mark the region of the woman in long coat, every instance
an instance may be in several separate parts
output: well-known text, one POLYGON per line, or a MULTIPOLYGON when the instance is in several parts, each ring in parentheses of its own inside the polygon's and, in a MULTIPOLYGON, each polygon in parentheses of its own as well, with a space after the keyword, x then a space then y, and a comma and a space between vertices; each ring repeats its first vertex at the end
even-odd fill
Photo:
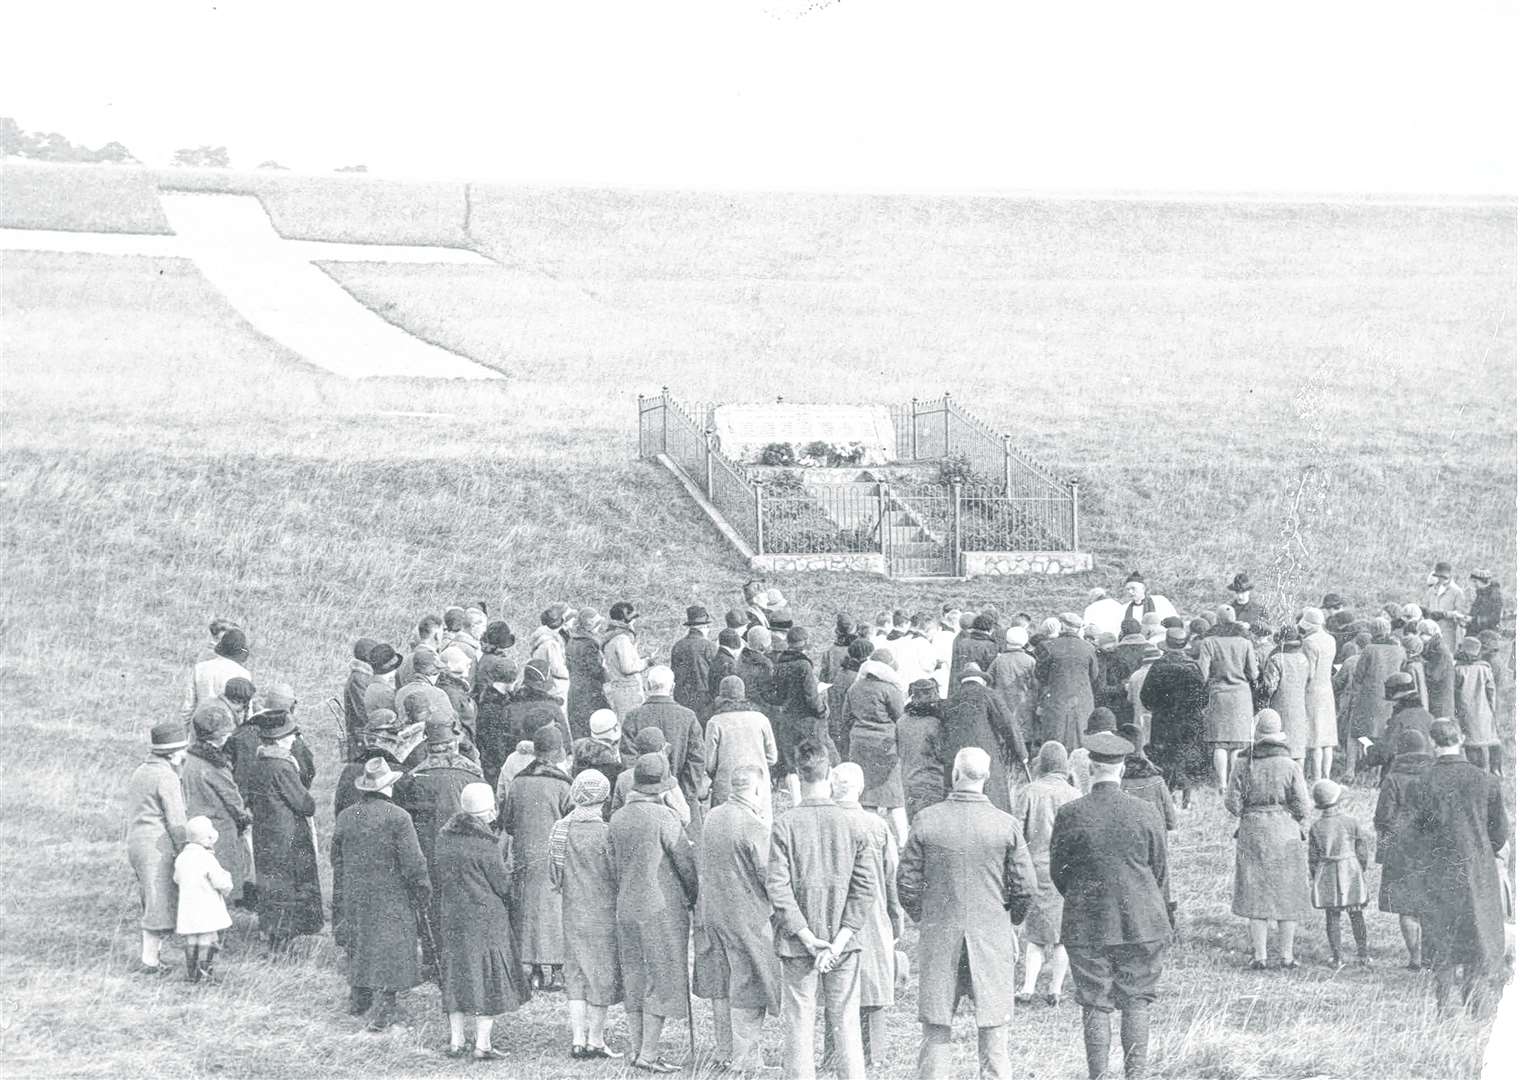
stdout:
POLYGON ((1373 822, 1376 836, 1376 860, 1381 866, 1378 906, 1380 911, 1397 914, 1402 935, 1408 951, 1408 969, 1414 971, 1421 969, 1421 913, 1425 905, 1424 878, 1428 847, 1427 842, 1416 827, 1413 789, 1434 763, 1426 738, 1418 731, 1406 730, 1397 738, 1395 758, 1385 772, 1375 809, 1373 822))
POLYGON ((510 904, 518 955, 525 966, 552 968, 547 979, 539 971, 533 976, 544 989, 558 989, 556 972, 563 963, 564 951, 560 896, 552 888, 549 861, 549 840, 554 824, 572 810, 570 795, 571 779, 558 764, 562 754, 557 729, 550 728, 558 736, 551 740, 544 728, 535 740, 535 760, 513 779, 502 808, 499 830, 509 839, 512 891, 510 904))
POLYGON ((1050 841, 1057 810, 1080 796, 1067 780, 1068 760, 1066 750, 1060 742, 1046 741, 1037 754, 1035 779, 1021 790, 1014 812, 1034 865, 1037 888, 1021 930, 1026 944, 1023 988, 1015 1000, 1022 1003, 1032 1001, 1043 963, 1050 958, 1051 972, 1047 1001, 1052 1004, 1059 1002, 1068 971, 1068 956, 1061 942, 1063 901, 1050 876, 1050 841))
POLYGON ((1494 674, 1489 664, 1480 658, 1481 643, 1474 637, 1466 637, 1461 641, 1455 668, 1455 703, 1454 718, 1463 732, 1465 751, 1471 761, 1486 771, 1500 774, 1500 740, 1495 718, 1496 688, 1494 674))
POLYGON ((1238 632, 1230 608, 1223 608, 1218 614, 1218 627, 1199 641, 1198 665, 1210 698, 1205 713, 1205 742, 1211 746, 1218 791, 1226 789, 1230 764, 1233 752, 1251 745, 1253 728, 1252 687, 1257 683, 1260 672, 1253 641, 1238 632))
POLYGON ((429 871, 410 814, 391 800, 392 786, 404 776, 381 757, 371 758, 355 785, 362 795, 335 820, 330 853, 333 875, 333 921, 335 941, 349 953, 350 1013, 355 1016, 374 1008, 369 1027, 382 1032, 394 1019, 396 994, 419 984, 417 912, 430 910, 431 890, 429 871))
POLYGON ((679 817, 659 799, 670 768, 663 753, 641 755, 635 766, 635 784, 625 805, 614 814, 609 830, 618 885, 616 911, 620 962, 625 988, 625 1009, 632 1040, 637 1040, 636 1067, 659 1072, 674 1071, 659 1056, 660 1038, 665 1019, 686 1019, 689 1008, 688 952, 692 906, 696 903, 698 882, 695 857, 679 817))
POLYGON ((588 722, 592 712, 610 707, 603 691, 604 668, 601 638, 598 633, 600 618, 591 608, 583 608, 578 613, 575 626, 566 645, 565 658, 569 676, 567 710, 572 740, 587 737, 591 734, 588 722))
POLYGON ((253 819, 253 856, 258 879, 257 902, 260 930, 268 936, 271 949, 281 950, 293 936, 318 933, 324 924, 324 909, 316 854, 313 821, 315 803, 302 780, 300 768, 290 749, 296 737, 296 724, 288 716, 280 726, 261 731, 261 741, 249 779, 248 805, 253 819))
POLYGON ((1301 633, 1302 652, 1309 667, 1306 699, 1307 729, 1307 774, 1311 781, 1330 777, 1333 756, 1337 742, 1337 709, 1332 680, 1336 654, 1336 642, 1324 628, 1324 616, 1318 608, 1305 608, 1298 627, 1301 633))
POLYGON ((908 829, 897 726, 904 714, 904 700, 894 670, 878 655, 886 655, 886 650, 880 650, 874 657, 862 662, 859 674, 846 697, 843 726, 848 736, 849 753, 847 759, 859 765, 864 775, 865 787, 860 800, 863 806, 889 810, 900 843, 907 839, 908 829))
POLYGON ((188 817, 203 816, 210 820, 217 834, 214 853, 218 862, 232 879, 233 888, 226 898, 230 903, 241 899, 248 874, 248 855, 243 838, 253 819, 234 780, 231 762, 222 750, 234 728, 232 717, 214 701, 198 706, 192 722, 197 739, 190 747, 181 772, 181 782, 185 798, 185 810, 188 817))
POLYGON ((137 879, 143 910, 141 920, 142 937, 141 972, 161 975, 171 969, 159 963, 163 937, 175 933, 178 895, 174 879, 174 866, 177 853, 185 844, 186 809, 177 768, 184 760, 188 743, 182 723, 168 720, 153 727, 150 737, 150 756, 133 771, 128 783, 125 840, 130 864, 137 879))
POLYGON ((831 742, 842 760, 851 760, 847 730, 845 726, 847 718, 847 696, 851 687, 859 677, 860 665, 870 658, 874 648, 869 640, 856 637, 843 652, 843 656, 835 666, 826 697, 828 720, 827 724, 831 742))
POLYGON ((488 1060, 506 1057, 491 1045, 493 1017, 515 1010, 529 999, 531 993, 515 948, 509 910, 513 888, 490 824, 495 815, 495 797, 488 784, 470 784, 462 791, 461 809, 446 822, 436 843, 434 875, 438 883, 442 946, 441 998, 450 1023, 450 1056, 465 1057, 464 1034, 466 1015, 476 1017, 474 1060, 488 1060))
POLYGON ((1309 870, 1303 829, 1312 809, 1303 773, 1289 755, 1278 715, 1265 708, 1254 721, 1254 747, 1234 767, 1225 801, 1226 810, 1239 818, 1232 913, 1248 919, 1254 957, 1251 966, 1254 970, 1266 969, 1269 922, 1278 923, 1279 967, 1294 968, 1295 925, 1310 912, 1309 870))
POLYGON ((618 1058, 607 1046, 604 1035, 608 1008, 623 1001, 615 912, 617 884, 607 824, 602 813, 611 789, 603 773, 589 769, 578 773, 569 791, 573 809, 553 826, 550 839, 550 881, 560 893, 565 949, 564 979, 570 1015, 573 1058, 618 1058))
POLYGON ((1277 648, 1268 658, 1264 666, 1263 682, 1268 694, 1268 706, 1280 716, 1289 753, 1294 760, 1303 764, 1309 743, 1308 699, 1309 695, 1310 669, 1296 628, 1285 626, 1276 634, 1277 648))
POLYGON ((1454 716, 1455 700, 1455 658, 1435 623, 1423 619, 1422 627, 1425 640, 1422 655, 1428 692, 1428 710, 1437 720, 1454 716))
POLYGON ((788 744, 787 759, 792 761, 797 745, 809 738, 819 739, 828 749, 835 750, 825 720, 827 714, 812 661, 806 654, 809 639, 803 627, 792 627, 787 632, 787 647, 776 659, 769 688, 774 732, 780 747, 788 744))
POLYGON ((943 703, 940 697, 940 687, 934 678, 916 680, 909 688, 909 700, 898 723, 898 739, 899 769, 904 789, 906 817, 911 822, 919 811, 944 799, 947 791, 939 741, 943 703))
POLYGON ((1393 708, 1393 703, 1386 699, 1384 689, 1386 679, 1400 670, 1406 659, 1405 648, 1391 637, 1390 620, 1381 616, 1371 620, 1372 641, 1359 653, 1350 685, 1351 701, 1349 723, 1349 737, 1346 744, 1349 777, 1356 774, 1362 751, 1359 737, 1377 740, 1382 734, 1393 708))

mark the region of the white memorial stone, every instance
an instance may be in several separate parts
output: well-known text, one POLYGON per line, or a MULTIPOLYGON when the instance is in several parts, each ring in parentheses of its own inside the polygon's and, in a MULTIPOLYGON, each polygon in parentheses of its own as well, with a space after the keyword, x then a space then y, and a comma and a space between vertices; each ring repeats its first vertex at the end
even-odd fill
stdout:
POLYGON ((890 410, 884 406, 774 403, 770 404, 726 404, 714 408, 713 423, 722 453, 740 462, 753 462, 763 447, 771 443, 787 443, 799 450, 808 443, 821 441, 843 449, 859 443, 864 449, 862 465, 883 465, 896 458, 896 437, 890 410))

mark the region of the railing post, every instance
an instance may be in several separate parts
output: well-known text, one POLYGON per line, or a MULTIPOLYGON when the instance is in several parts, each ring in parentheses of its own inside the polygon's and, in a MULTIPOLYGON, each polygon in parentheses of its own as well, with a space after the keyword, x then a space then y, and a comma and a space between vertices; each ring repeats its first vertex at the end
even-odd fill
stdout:
POLYGON ((756 555, 764 554, 763 509, 763 496, 761 484, 753 484, 755 511, 756 541, 756 555))
POLYGON ((1079 551, 1078 534, 1078 498, 1079 482, 1077 478, 1071 478, 1069 482, 1070 514, 1070 550, 1079 551))
POLYGON ((879 514, 878 523, 881 553, 885 561, 885 571, 891 573, 891 568, 887 564, 890 552, 888 505, 886 486, 879 480, 876 485, 879 514))
POLYGON ((919 461, 918 419, 918 398, 911 398, 911 460, 919 461))
POLYGON ((950 397, 949 392, 944 392, 942 402, 943 428, 943 457, 950 457, 952 452, 949 439, 950 423, 950 397))
POLYGON ((951 568, 954 574, 960 572, 962 545, 962 486, 960 482, 952 483, 951 492, 953 506, 952 529, 951 568))
POLYGON ((665 453, 669 452, 668 431, 668 418, 670 401, 668 387, 662 386, 662 432, 661 451, 665 453))
POLYGON ((1007 499, 1013 496, 1012 490, 1013 466, 1010 435, 1006 434, 1002 436, 1004 481, 1004 493, 1007 499))
POLYGON ((704 456, 705 468, 704 489, 711 502, 713 498, 713 441, 715 437, 712 432, 704 431, 704 456))

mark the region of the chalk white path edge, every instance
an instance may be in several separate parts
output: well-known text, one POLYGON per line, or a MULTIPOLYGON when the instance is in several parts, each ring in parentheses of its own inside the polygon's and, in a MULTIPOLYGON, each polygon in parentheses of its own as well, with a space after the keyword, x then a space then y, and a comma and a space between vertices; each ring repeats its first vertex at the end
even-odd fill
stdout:
POLYGON ((409 334, 369 310, 312 263, 316 261, 359 261, 387 263, 493 265, 476 252, 456 248, 285 240, 277 234, 260 201, 255 196, 214 193, 159 192, 159 197, 175 236, 0 229, 0 249, 189 258, 253 327, 319 367, 349 378, 380 377, 499 379, 503 374, 409 334))

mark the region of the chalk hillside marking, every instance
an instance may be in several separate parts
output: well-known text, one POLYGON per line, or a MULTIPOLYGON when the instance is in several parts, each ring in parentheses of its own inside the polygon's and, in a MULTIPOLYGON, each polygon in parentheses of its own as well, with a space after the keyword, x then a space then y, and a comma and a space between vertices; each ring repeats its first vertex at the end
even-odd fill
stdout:
POLYGON ((501 373, 411 335, 369 310, 313 264, 317 261, 358 261, 386 263, 492 265, 491 261, 471 250, 429 246, 358 244, 280 238, 260 201, 255 196, 215 193, 160 192, 159 196, 175 236, 0 229, 0 250, 45 251, 188 258, 254 328, 316 365, 345 377, 386 377, 500 379, 501 373))

